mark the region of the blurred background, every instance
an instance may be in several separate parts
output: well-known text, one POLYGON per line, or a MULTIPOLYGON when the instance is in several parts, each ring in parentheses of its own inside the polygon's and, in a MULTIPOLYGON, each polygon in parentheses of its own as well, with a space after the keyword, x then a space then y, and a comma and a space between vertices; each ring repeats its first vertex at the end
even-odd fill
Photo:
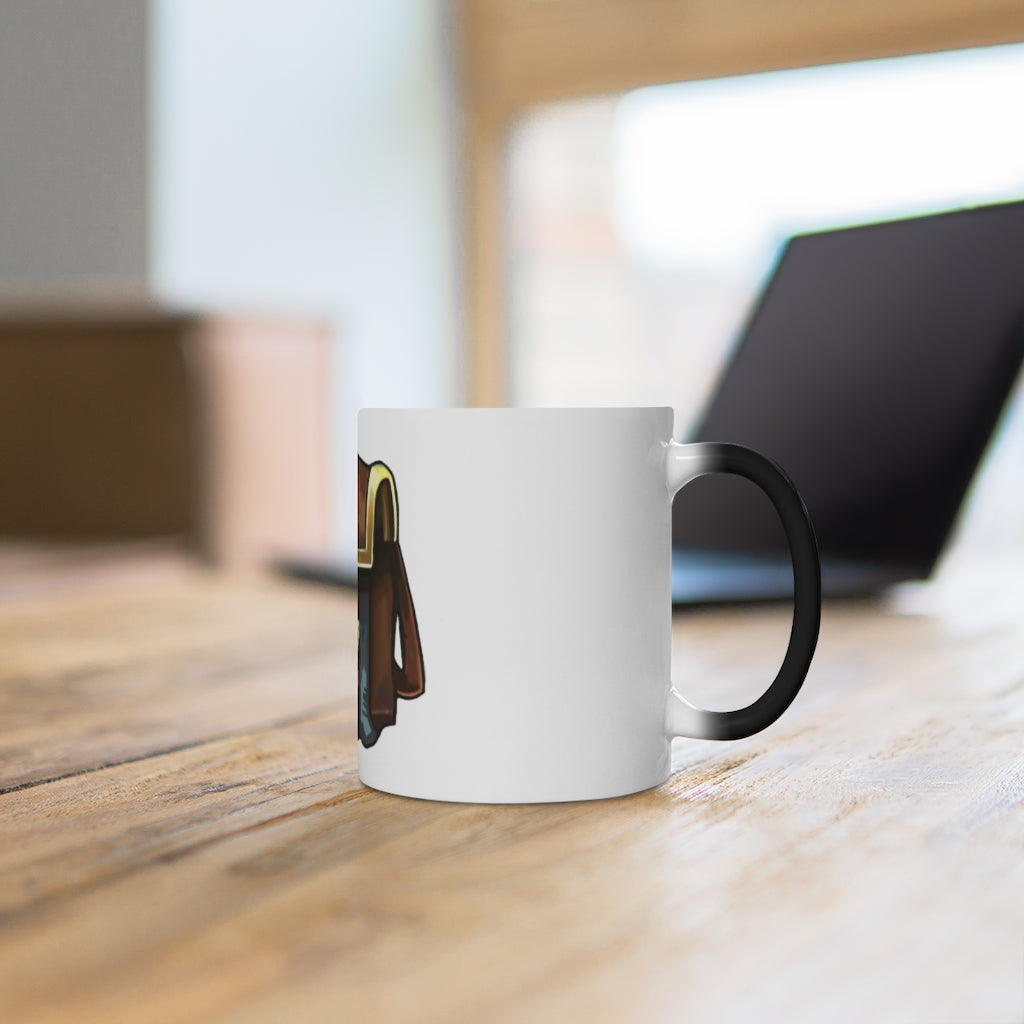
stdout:
MULTIPOLYGON (((671 405, 681 438, 699 413, 785 238, 791 233, 1023 196, 1024 11, 1006 0, 941 0, 925 5, 786 0, 770 5, 689 0, 292 0, 0 0, 0 549, 8 580, 36 573, 45 551, 89 561, 88 550, 192 551, 220 565, 257 565, 278 557, 329 557, 354 568, 355 411, 368 405, 671 405)), ((1014 397, 960 527, 981 547, 1024 543, 1024 418, 1014 397)))

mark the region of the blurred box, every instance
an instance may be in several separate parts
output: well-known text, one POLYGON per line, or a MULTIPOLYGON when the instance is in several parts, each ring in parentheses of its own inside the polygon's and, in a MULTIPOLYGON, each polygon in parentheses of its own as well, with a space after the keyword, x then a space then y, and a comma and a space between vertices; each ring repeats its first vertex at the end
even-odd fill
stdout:
POLYGON ((193 547, 220 565, 255 565, 281 553, 322 551, 329 534, 326 393, 327 330, 316 322, 247 317, 138 313, 90 314, 18 314, 0 318, 0 536, 84 540, 184 535, 193 547))

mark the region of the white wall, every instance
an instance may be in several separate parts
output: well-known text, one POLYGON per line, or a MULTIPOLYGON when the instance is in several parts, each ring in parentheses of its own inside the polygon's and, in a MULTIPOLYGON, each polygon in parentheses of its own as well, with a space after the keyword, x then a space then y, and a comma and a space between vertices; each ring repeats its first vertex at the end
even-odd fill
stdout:
POLYGON ((361 405, 447 405, 457 400, 458 344, 454 161, 454 109, 445 0, 152 0, 151 283, 157 297, 176 306, 329 315, 335 326, 332 379, 332 488, 337 550, 354 563, 355 413, 361 405))
POLYGON ((0 0, 0 301, 137 300, 144 296, 146 272, 146 8, 142 0, 83 0, 74 4, 42 0, 0 0))

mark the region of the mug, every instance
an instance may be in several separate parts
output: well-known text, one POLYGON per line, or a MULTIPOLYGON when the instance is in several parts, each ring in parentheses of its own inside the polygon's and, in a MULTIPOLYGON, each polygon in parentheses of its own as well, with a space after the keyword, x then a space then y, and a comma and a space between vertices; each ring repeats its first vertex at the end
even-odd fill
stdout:
POLYGON ((359 647, 358 756, 360 778, 367 786, 390 793, 434 800, 489 803, 550 802, 616 797, 656 786, 668 779, 673 736, 736 740, 768 727, 790 704, 802 685, 817 643, 821 598, 818 552, 806 509, 788 477, 769 459, 746 447, 720 443, 679 444, 672 439, 673 414, 670 408, 602 408, 598 409, 363 409, 358 418, 359 493, 358 566, 359 647), (747 708, 726 712, 700 710, 673 689, 671 681, 671 503, 677 490, 707 472, 738 474, 760 486, 772 501, 786 532, 794 570, 794 613, 788 649, 777 676, 762 696, 747 708))

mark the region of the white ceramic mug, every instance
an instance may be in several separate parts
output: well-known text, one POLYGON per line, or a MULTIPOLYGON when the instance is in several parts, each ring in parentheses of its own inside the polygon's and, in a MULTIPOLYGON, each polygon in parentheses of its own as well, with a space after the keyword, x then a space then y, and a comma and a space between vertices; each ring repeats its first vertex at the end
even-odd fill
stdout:
POLYGON ((547 409, 362 410, 357 428, 360 465, 359 595, 360 617, 359 773, 364 784, 391 793, 428 799, 492 803, 559 801, 614 797, 662 784, 669 775, 671 737, 740 738, 767 727, 788 707, 802 684, 814 652, 820 617, 820 575, 817 550, 807 513, 791 482, 772 461, 736 445, 674 443, 669 408, 547 409), (671 498, 687 482, 710 471, 744 475, 764 489, 782 518, 795 568, 794 618, 789 648, 777 678, 756 702, 735 712, 697 710, 671 687, 671 498))

